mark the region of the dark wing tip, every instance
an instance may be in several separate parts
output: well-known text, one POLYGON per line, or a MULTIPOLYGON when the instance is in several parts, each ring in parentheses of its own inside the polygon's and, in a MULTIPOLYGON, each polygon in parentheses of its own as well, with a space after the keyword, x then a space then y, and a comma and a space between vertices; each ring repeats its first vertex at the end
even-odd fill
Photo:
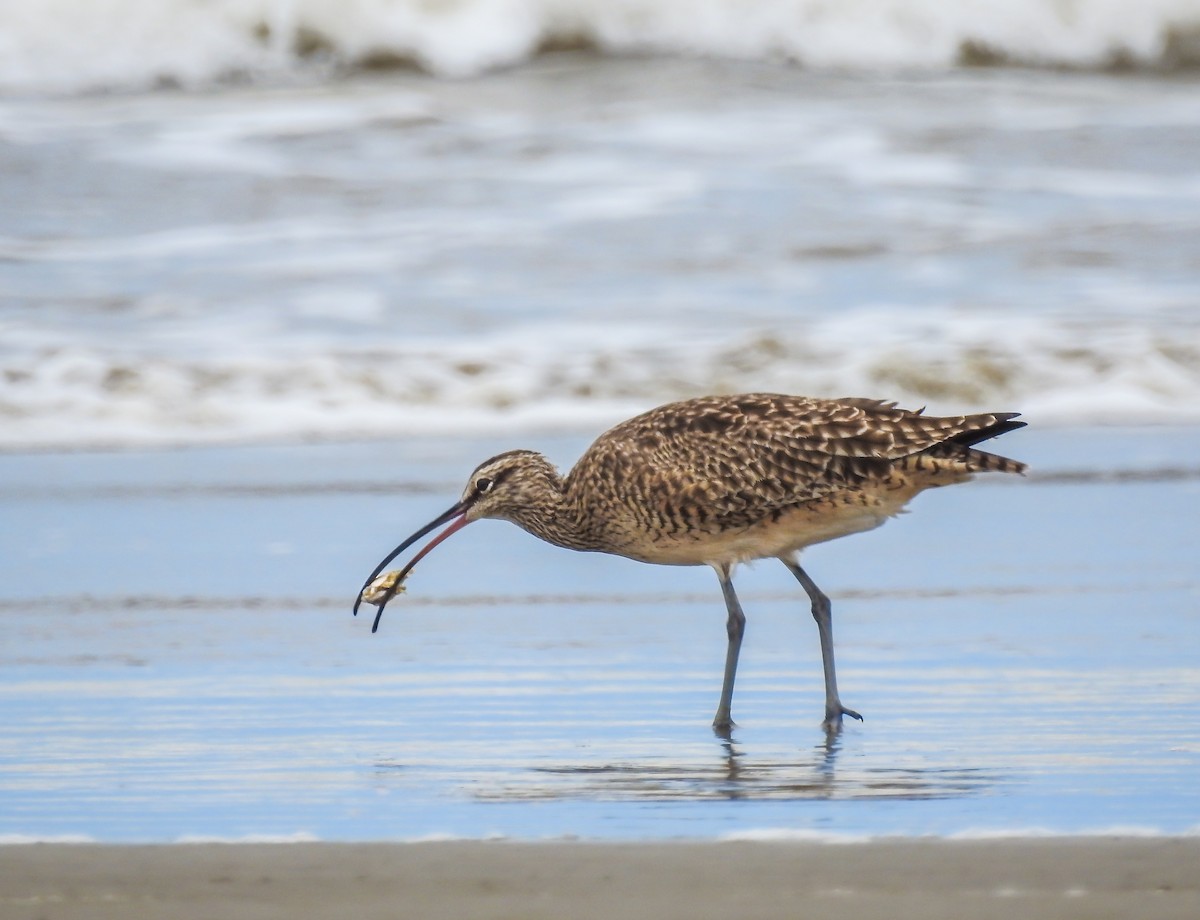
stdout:
POLYGON ((1027 426, 1026 422, 1013 420, 1018 417, 1020 413, 997 413, 990 416, 996 420, 991 424, 961 432, 949 438, 948 441, 967 447, 1002 435, 1027 426))

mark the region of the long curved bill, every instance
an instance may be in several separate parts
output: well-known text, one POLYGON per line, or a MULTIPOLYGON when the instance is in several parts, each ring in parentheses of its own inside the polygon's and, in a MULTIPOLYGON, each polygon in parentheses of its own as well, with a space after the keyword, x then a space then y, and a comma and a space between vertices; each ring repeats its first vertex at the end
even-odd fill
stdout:
POLYGON ((412 568, 435 547, 467 524, 467 503, 460 501, 400 544, 379 563, 368 577, 359 592, 353 607, 353 614, 357 615, 365 591, 394 559, 416 542, 437 528, 449 522, 450 526, 440 533, 415 555, 403 568, 378 603, 378 609, 372 628, 372 634, 377 631, 385 607, 395 594, 412 568))

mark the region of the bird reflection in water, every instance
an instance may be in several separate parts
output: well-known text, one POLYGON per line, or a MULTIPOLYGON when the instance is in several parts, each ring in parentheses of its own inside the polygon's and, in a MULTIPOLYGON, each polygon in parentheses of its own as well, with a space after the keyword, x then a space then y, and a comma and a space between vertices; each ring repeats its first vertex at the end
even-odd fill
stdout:
POLYGON ((568 764, 534 768, 520 778, 507 777, 502 786, 475 790, 476 798, 494 801, 586 799, 607 800, 731 800, 926 799, 954 798, 982 794, 998 782, 998 778, 985 770, 935 767, 879 767, 853 768, 839 763, 843 737, 830 734, 805 755, 772 757, 751 755, 733 738, 718 741, 718 756, 699 757, 693 762, 649 760, 604 764, 568 764))

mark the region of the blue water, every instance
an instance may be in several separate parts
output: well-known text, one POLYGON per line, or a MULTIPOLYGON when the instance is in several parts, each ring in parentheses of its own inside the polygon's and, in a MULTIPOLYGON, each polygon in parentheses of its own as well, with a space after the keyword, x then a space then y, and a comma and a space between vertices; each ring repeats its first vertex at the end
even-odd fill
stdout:
MULTIPOLYGON (((451 502, 474 462, 509 443, 450 440, 391 444, 0 456, 0 840, 79 835, 110 842, 301 835, 333 840, 465 837, 706 838, 774 831, 838 835, 1081 832, 1136 828, 1161 833, 1196 832, 1200 817, 1200 582, 1195 577, 1200 481, 1193 464, 1200 438, 1192 429, 1030 430, 1004 438, 1009 453, 1035 464, 1029 480, 986 480, 920 497, 911 513, 874 532, 810 550, 807 569, 833 598, 842 698, 867 717, 829 745, 820 731, 820 665, 814 626, 788 573, 766 562, 741 571, 737 580, 749 621, 733 710, 739 726, 728 743, 710 733, 724 651, 724 609, 711 571, 657 567, 550 548, 500 522, 474 524, 423 562, 372 637, 368 618, 351 618, 348 605, 365 574, 390 547, 451 502)), ((566 464, 583 444, 564 439, 538 444, 566 464)))

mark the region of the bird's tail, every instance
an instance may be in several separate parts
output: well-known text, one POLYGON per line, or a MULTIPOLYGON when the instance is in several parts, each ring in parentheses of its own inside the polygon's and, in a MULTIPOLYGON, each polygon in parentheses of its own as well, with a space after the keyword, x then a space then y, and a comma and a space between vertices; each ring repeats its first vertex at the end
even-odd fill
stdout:
POLYGON ((1027 464, 999 455, 975 449, 967 449, 965 459, 967 467, 970 472, 997 472, 1023 474, 1027 468, 1027 464))
POLYGON ((1015 420, 1019 413, 994 413, 986 416, 967 417, 969 428, 928 450, 931 455, 957 460, 963 464, 966 472, 997 472, 1023 474, 1027 468, 1026 464, 1003 456, 976 449, 974 445, 1026 426, 1025 422, 1015 420))
POLYGON ((906 458, 905 465, 909 469, 926 473, 936 473, 938 479, 948 476, 956 477, 953 481, 961 481, 978 472, 998 472, 1022 474, 1026 469, 1026 464, 1009 458, 977 449, 974 445, 1025 426, 1025 422, 1015 421, 1017 413, 996 413, 942 420, 957 431, 942 441, 906 458))

